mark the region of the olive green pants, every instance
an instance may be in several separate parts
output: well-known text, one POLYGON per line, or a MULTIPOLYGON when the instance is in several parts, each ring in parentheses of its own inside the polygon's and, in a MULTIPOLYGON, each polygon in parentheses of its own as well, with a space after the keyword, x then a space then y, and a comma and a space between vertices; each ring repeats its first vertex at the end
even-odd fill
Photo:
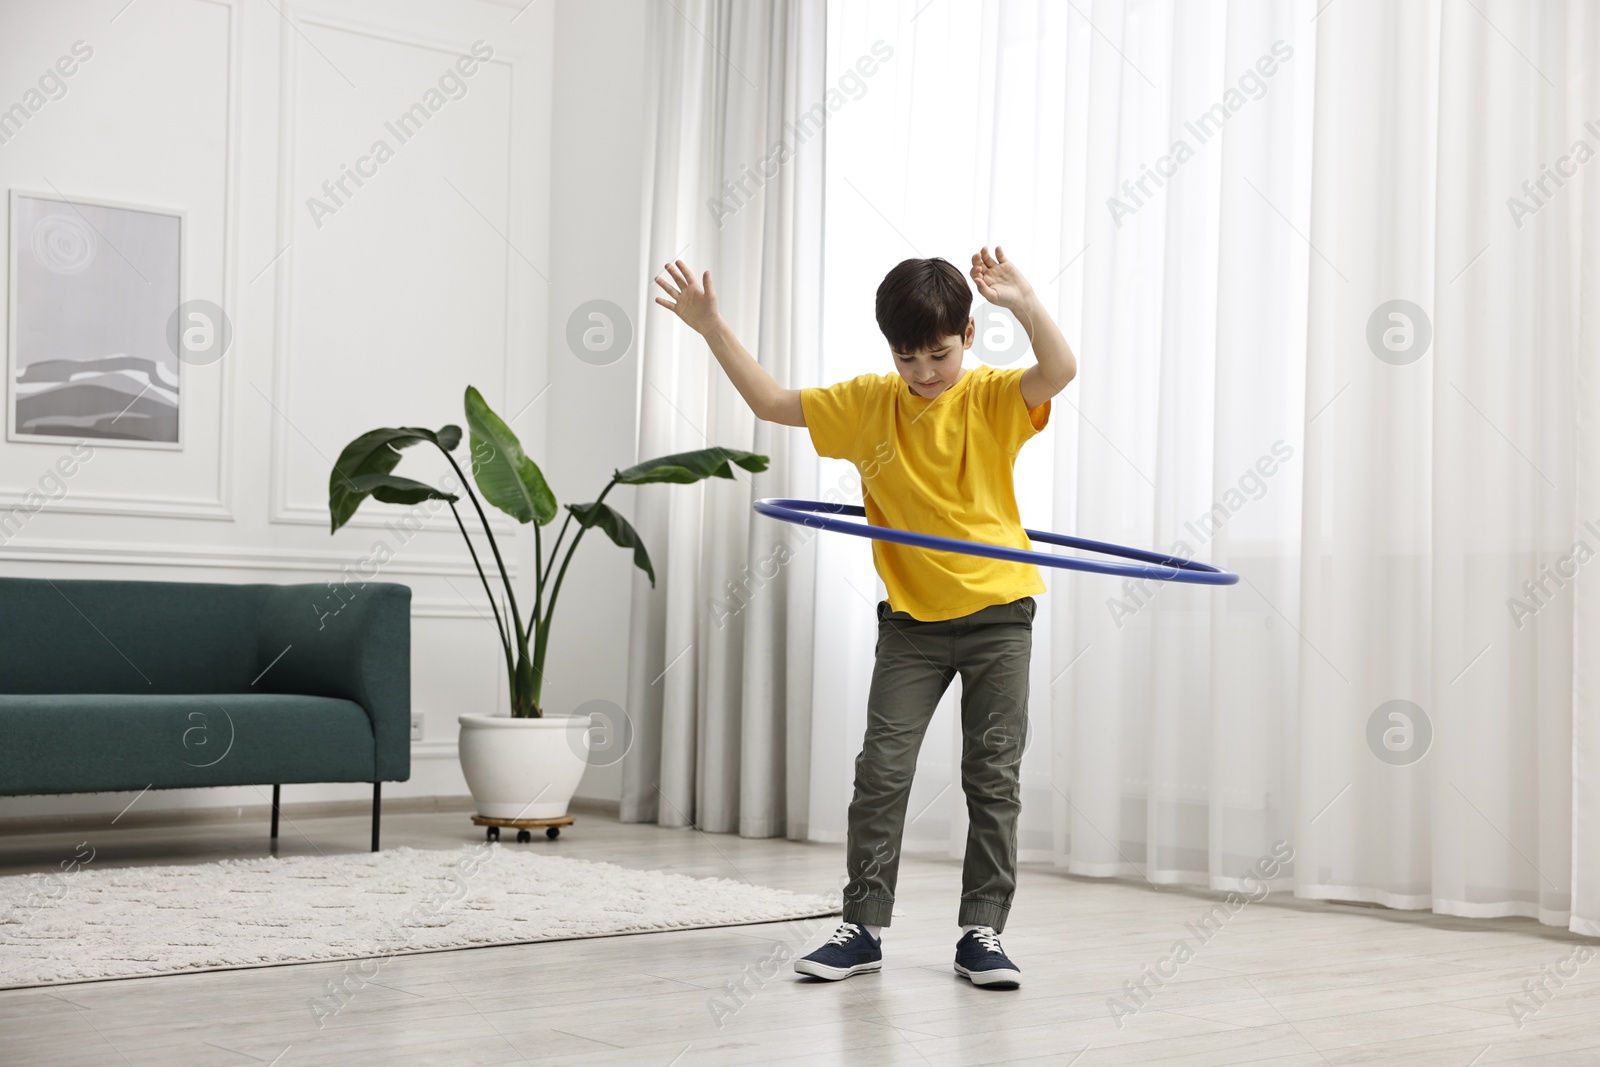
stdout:
POLYGON ((941 697, 957 673, 962 678, 961 719, 963 738, 961 774, 969 822, 958 923, 1003 929, 1016 886, 1016 821, 1020 810, 1019 772, 1026 739, 1029 668, 1035 600, 1027 597, 949 620, 924 622, 878 603, 879 628, 863 748, 857 759, 853 801, 848 809, 847 881, 843 917, 846 922, 890 926, 909 794, 923 735, 941 697))

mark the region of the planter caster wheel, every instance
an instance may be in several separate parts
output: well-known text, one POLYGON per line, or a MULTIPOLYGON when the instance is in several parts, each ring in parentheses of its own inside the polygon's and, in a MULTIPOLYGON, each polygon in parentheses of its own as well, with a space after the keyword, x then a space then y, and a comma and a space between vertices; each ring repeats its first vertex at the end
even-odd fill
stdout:
POLYGON ((548 839, 554 840, 560 835, 560 828, 574 824, 574 817, 569 815, 535 819, 505 818, 475 815, 471 818, 475 825, 486 827, 486 839, 491 842, 501 841, 501 829, 515 829, 517 843, 529 843, 537 830, 544 830, 548 839))

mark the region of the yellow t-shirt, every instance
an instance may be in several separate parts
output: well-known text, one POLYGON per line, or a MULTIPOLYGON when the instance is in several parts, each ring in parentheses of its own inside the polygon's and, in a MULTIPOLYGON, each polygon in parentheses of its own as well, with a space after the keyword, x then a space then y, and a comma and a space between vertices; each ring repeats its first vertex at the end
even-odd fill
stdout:
MULTIPOLYGON (((823 457, 851 460, 862 476, 865 512, 870 524, 1027 549, 1031 547, 1021 523, 1013 486, 1013 464, 1022 445, 1047 425, 1050 402, 1028 410, 1019 388, 1023 368, 999 369, 982 363, 965 371, 955 385, 931 400, 916 395, 898 374, 864 375, 829 387, 801 389, 802 410, 816 451, 823 457)), ((922 621, 946 620, 1046 591, 1037 566, 947 551, 924 549, 873 540, 874 565, 887 588, 890 607, 922 621)))

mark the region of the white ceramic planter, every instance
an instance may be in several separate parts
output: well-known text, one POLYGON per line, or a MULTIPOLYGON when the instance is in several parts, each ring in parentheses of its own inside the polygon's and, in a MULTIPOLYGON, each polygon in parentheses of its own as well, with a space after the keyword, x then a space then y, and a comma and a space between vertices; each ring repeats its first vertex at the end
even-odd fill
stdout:
POLYGON ((494 818, 545 819, 563 817, 587 765, 582 739, 589 720, 571 716, 528 718, 468 714, 459 716, 459 760, 479 815, 494 818))

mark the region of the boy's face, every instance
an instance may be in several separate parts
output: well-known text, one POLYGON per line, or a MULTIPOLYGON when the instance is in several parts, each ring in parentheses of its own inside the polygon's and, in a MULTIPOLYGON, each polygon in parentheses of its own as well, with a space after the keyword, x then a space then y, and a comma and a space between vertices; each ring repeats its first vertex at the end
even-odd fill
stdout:
POLYGON ((911 353, 892 353, 897 371, 915 395, 932 399, 955 384, 964 372, 962 365, 963 353, 974 343, 975 323, 970 317, 963 334, 946 336, 934 346, 911 353))

